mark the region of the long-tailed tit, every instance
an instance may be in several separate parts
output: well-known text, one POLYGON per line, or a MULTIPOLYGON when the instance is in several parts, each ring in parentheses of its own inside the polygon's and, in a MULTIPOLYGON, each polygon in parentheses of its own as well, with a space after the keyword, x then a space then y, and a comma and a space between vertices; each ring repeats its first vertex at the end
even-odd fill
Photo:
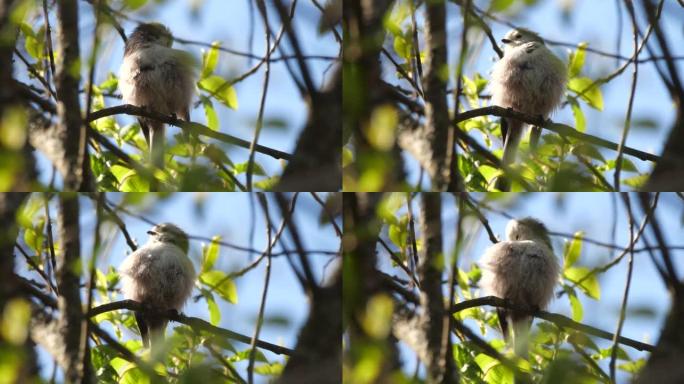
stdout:
MULTIPOLYGON (((552 298, 559 274, 559 265, 553 251, 547 228, 535 218, 527 218, 509 221, 506 230, 507 241, 502 241, 489 247, 480 262, 483 270, 482 286, 489 294, 509 300, 515 304, 531 310, 538 309, 545 309, 552 298)), ((511 329, 515 353, 523 358, 527 356, 527 341, 532 319, 526 312, 517 311, 500 308, 497 311, 504 338, 510 341, 511 329)))
POLYGON ((196 277, 195 270, 191 261, 188 257, 189 242, 187 234, 177 226, 169 223, 155 225, 148 233, 149 237, 147 243, 128 256, 123 262, 120 267, 123 294, 125 298, 139 302, 148 310, 134 313, 136 318, 144 346, 149 348, 151 339, 153 344, 158 340, 161 341, 168 321, 153 314, 173 309, 179 312, 186 301, 190 297, 196 277))
MULTIPOLYGON (((542 38, 537 34, 526 29, 518 28, 508 32, 502 40, 504 44, 504 55, 494 66, 491 79, 492 99, 492 104, 536 116, 540 116, 545 119, 559 106, 567 81, 567 70, 565 64, 546 47, 542 38)), ((523 132, 523 123, 513 119, 502 119, 502 134, 504 141, 503 165, 508 166, 515 161, 516 152, 523 132)), ((541 132, 539 127, 534 127, 530 139, 531 145, 535 147, 541 132)), ((501 190, 507 190, 509 186, 505 178, 499 178, 496 185, 501 190)))
MULTIPOLYGON (((145 23, 139 25, 129 37, 125 46, 124 58, 119 75, 119 85, 124 102, 165 114, 173 114, 189 122, 189 110, 194 91, 195 75, 193 58, 188 52, 171 48, 173 40, 171 33, 164 25, 157 23, 145 23)), ((164 142, 164 124, 153 119, 139 118, 138 120, 149 147, 152 163, 159 168, 163 168, 164 142)))

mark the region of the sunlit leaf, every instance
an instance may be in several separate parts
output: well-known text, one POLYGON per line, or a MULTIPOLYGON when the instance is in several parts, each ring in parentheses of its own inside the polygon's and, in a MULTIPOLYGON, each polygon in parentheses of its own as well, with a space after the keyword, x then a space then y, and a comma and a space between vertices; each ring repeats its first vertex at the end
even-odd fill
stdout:
POLYGON ((581 253, 584 233, 583 231, 579 231, 574 234, 573 239, 565 244, 566 246, 564 256, 564 268, 568 268, 574 265, 579 258, 581 253))
POLYGON ((202 79, 198 83, 199 88, 206 91, 225 105, 230 108, 236 110, 238 109, 238 103, 237 94, 233 86, 229 84, 229 82, 216 75, 211 75, 202 79))
POLYGON ((574 77, 568 83, 568 88, 577 94, 593 108, 602 111, 604 106, 603 103, 602 93, 600 89, 600 84, 594 84, 594 80, 586 77, 574 77))
POLYGON ((391 149, 395 142, 395 132, 398 122, 398 114, 395 108, 389 105, 384 105, 374 109, 372 113, 369 126, 366 133, 369 143, 379 150, 386 151, 391 149))
POLYGON ((220 248, 219 242, 222 238, 219 236, 213 236, 212 240, 208 246, 203 247, 203 254, 202 271, 205 272, 211 270, 214 266, 219 254, 220 248))
POLYGON ((219 270, 212 270, 202 273, 200 276, 200 281, 205 284, 219 294, 225 300, 233 304, 237 304, 238 300, 236 283, 224 272, 219 270))
POLYGON ((569 76, 571 78, 576 76, 580 73, 585 61, 585 51, 588 44, 587 42, 583 42, 579 44, 578 43, 578 47, 576 51, 570 54, 568 70, 569 76))
POLYGON ((586 132, 586 122, 584 114, 578 102, 574 99, 568 97, 568 101, 571 106, 571 108, 575 122, 575 129, 581 132, 586 132))
POLYGON ((207 121, 207 126, 211 129, 215 131, 219 130, 219 124, 218 117, 216 111, 213 106, 213 104, 209 98, 203 98, 202 103, 207 121))
POLYGON ((369 299, 367 303, 366 308, 361 320, 361 325, 368 335, 377 339, 383 339, 387 337, 392 327, 392 317, 394 310, 393 299, 385 294, 376 294, 369 299))
POLYGON ((218 62, 220 42, 216 41, 211 43, 211 47, 208 51, 204 52, 202 58, 202 67, 201 78, 204 78, 208 76, 213 73, 215 69, 218 62))
POLYGON ((577 283, 579 288, 588 296, 599 301, 600 297, 600 286, 595 273, 588 276, 590 271, 589 268, 583 267, 571 267, 565 269, 563 273, 566 279, 574 283, 577 283))
POLYGON ((213 296, 209 293, 205 295, 208 308, 210 321, 211 324, 216 326, 220 323, 221 315, 219 308, 213 296))

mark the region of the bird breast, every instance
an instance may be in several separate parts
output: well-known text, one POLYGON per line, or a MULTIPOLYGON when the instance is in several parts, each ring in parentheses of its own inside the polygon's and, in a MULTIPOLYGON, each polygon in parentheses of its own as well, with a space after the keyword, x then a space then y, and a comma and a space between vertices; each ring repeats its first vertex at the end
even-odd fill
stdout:
POLYGON ((195 282, 195 272, 192 263, 179 247, 169 243, 151 242, 137 250, 127 257, 122 264, 120 270, 122 281, 122 291, 125 298, 134 300, 162 310, 173 309, 180 310, 190 295, 195 282))
POLYGON ((508 299, 518 303, 541 308, 545 308, 553 297, 553 290, 557 281, 559 272, 559 265, 553 252, 546 246, 533 241, 502 241, 488 248, 481 262, 483 270, 482 286, 490 293, 498 297, 508 299))
POLYGON ((181 118, 187 110, 192 98, 194 90, 194 74, 185 57, 188 53, 153 44, 135 51, 124 57, 119 76, 119 85, 123 99, 126 103, 146 107, 163 114, 175 113, 181 118))

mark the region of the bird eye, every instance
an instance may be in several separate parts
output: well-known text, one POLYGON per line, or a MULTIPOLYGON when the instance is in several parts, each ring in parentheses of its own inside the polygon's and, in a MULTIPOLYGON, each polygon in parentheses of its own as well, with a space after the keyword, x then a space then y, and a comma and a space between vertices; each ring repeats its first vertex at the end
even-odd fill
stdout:
POLYGON ((514 37, 517 39, 519 39, 523 36, 519 33, 516 33, 514 37))

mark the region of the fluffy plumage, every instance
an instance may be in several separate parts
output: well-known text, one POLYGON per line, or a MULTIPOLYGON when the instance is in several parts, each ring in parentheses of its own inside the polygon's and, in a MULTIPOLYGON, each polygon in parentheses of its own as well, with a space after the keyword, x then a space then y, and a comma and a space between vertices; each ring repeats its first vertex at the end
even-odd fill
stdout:
MULTIPOLYGON (((488 248, 481 260, 481 264, 483 271, 482 286, 488 293, 531 309, 545 309, 553 297, 554 289, 559 273, 559 264, 553 252, 547 229, 541 222, 531 217, 518 220, 512 220, 508 223, 506 232, 507 240, 495 244, 488 248)), ((512 325, 514 348, 517 354, 523 357, 527 355, 527 335, 533 319, 523 312, 499 309, 498 313, 503 335, 506 339, 510 340, 510 331, 508 325, 512 325)))
MULTIPOLYGON (((559 105, 564 92, 567 81, 567 72, 565 64, 552 53, 545 45, 543 40, 534 32, 521 28, 509 31, 502 40, 504 44, 504 56, 494 66, 491 79, 492 99, 492 104, 530 114, 547 118, 559 105)), ((506 166, 514 162, 517 149, 523 130, 523 123, 510 119, 502 122, 502 130, 504 141, 504 152, 502 161, 506 166)), ((535 146, 540 134, 540 129, 535 128, 531 137, 531 143, 535 146)), ((502 182, 500 190, 508 190, 507 182, 502 182)))
MULTIPOLYGON (((129 37, 125 47, 124 58, 119 75, 119 85, 124 102, 149 109, 164 114, 174 114, 189 122, 189 108, 193 97, 195 78, 193 58, 189 53, 171 48, 173 40, 170 31, 160 23, 146 23, 139 25, 129 37)), ((150 150, 152 162, 158 167, 163 168, 164 124, 154 120, 142 118, 139 121, 150 150)))
MULTIPOLYGON (((191 294, 196 277, 193 265, 187 255, 188 249, 188 237, 181 229, 171 223, 166 223, 155 226, 148 232, 150 236, 147 243, 128 256, 120 266, 120 271, 122 286, 122 291, 125 298, 137 301, 153 311, 165 311, 170 309, 181 310, 184 304, 191 294)), ((150 345, 150 334, 153 339, 162 338, 167 321, 143 312, 136 313, 136 317, 145 348, 150 345)))

